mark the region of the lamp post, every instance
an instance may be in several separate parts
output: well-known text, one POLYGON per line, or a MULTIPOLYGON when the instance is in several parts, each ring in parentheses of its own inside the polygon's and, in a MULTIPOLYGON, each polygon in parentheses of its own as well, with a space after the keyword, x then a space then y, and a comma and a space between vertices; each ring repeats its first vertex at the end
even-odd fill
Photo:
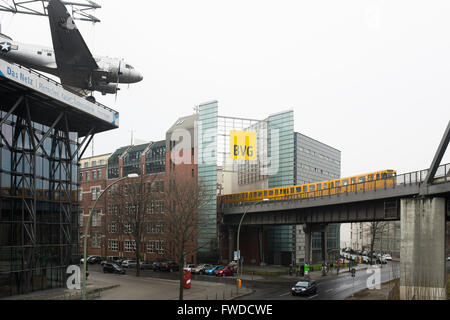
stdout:
POLYGON ((86 226, 84 237, 84 249, 83 266, 82 287, 82 299, 86 301, 86 286, 87 252, 87 239, 92 216, 92 214, 95 210, 96 206, 98 202, 105 192, 111 188, 114 185, 124 180, 131 178, 136 178, 140 176, 137 174, 131 174, 127 176, 120 179, 119 179, 110 185, 106 187, 96 200, 92 209, 89 213, 88 220, 86 226))
POLYGON ((252 206, 255 206, 263 202, 269 201, 269 199, 264 199, 262 200, 257 202, 247 208, 244 213, 241 219, 238 227, 237 240, 237 250, 239 253, 239 260, 238 267, 239 265, 238 273, 238 275, 240 270, 241 272, 241 278, 242 276, 242 268, 241 263, 240 248, 239 243, 240 245, 240 232, 241 226, 247 213, 252 206))

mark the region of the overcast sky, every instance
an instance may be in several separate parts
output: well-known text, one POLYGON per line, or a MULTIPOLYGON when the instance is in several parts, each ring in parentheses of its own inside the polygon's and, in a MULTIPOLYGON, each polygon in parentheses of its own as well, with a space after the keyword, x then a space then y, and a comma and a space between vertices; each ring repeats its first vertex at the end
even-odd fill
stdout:
MULTIPOLYGON (((121 129, 99 135, 95 138, 95 154, 107 153, 131 142, 131 129, 139 140, 153 141, 164 140, 166 131, 179 117, 192 114, 194 106, 212 100, 219 100, 219 115, 263 119, 275 112, 294 109, 295 130, 342 151, 342 177, 389 168, 405 173, 429 167, 450 118, 450 1, 386 1, 374 0, 334 1, 263 1, 167 0, 153 1, 131 0, 97 0, 102 7, 94 13, 103 21, 95 26, 86 22, 76 22, 92 53, 124 58, 143 73, 144 81, 129 87, 123 84, 116 104, 113 96, 96 96, 99 101, 120 112, 121 129)), ((47 18, 6 14, 0 13, 3 32, 22 42, 52 46, 47 18)), ((450 162, 450 150, 442 162, 450 162)))

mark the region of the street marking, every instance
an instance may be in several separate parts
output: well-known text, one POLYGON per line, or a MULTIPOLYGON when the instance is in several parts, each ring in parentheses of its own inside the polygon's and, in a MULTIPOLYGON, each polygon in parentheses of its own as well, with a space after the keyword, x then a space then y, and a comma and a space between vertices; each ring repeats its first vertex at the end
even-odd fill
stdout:
POLYGON ((291 292, 289 292, 284 294, 278 295, 281 296, 285 296, 291 294, 291 292))
POLYGON ((327 293, 334 290, 333 288, 331 289, 330 289, 326 291, 327 293))
POLYGON ((318 296, 318 294, 315 295, 308 298, 309 299, 310 299, 314 298, 318 296))

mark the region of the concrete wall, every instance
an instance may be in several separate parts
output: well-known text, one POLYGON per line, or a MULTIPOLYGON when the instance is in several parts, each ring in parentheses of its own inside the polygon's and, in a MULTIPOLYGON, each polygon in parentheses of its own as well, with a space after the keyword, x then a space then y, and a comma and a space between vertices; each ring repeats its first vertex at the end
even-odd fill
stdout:
POLYGON ((401 199, 401 236, 400 287, 400 298, 403 300, 427 300, 446 299, 446 292, 445 288, 446 278, 445 245, 445 198, 426 198, 424 199, 401 199))

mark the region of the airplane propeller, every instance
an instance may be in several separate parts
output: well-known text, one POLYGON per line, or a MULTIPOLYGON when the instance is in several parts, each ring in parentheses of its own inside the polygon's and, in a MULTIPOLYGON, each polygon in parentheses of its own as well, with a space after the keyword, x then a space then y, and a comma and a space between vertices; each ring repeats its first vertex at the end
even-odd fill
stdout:
POLYGON ((122 75, 121 68, 121 64, 122 60, 119 60, 119 63, 117 75, 117 80, 116 89, 115 98, 115 102, 117 102, 117 97, 119 89, 120 91, 119 85, 120 75, 122 75))

